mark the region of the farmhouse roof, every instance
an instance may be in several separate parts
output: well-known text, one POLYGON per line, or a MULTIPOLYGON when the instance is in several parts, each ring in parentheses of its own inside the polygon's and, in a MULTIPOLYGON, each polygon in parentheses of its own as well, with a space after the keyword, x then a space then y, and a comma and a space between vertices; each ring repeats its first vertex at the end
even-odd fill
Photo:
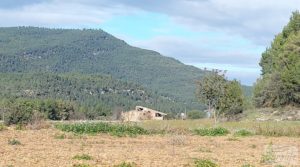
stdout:
POLYGON ((158 113, 162 115, 167 115, 167 114, 156 110, 145 107, 141 106, 136 106, 136 111, 140 111, 138 109, 140 108, 152 111, 153 112, 158 113))

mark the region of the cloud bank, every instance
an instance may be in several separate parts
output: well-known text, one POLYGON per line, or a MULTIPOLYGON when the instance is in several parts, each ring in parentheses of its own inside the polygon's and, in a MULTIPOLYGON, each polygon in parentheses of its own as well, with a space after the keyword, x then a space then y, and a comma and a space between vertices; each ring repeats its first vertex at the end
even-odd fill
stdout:
POLYGON ((133 45, 158 51, 164 55, 174 57, 185 63, 201 67, 208 66, 212 68, 216 68, 229 70, 229 77, 239 79, 245 84, 252 84, 259 75, 259 68, 258 64, 260 55, 269 44, 277 33, 279 33, 283 27, 288 21, 292 11, 300 9, 300 1, 296 0, 251 0, 163 0, 75 0, 0 0, 0 7, 0 26, 22 26, 27 25, 45 27, 80 28, 100 28, 104 27, 108 32, 124 39, 133 45), (135 36, 143 36, 146 38, 142 39, 135 36), (140 22, 135 20, 140 18, 140 22), (106 24, 110 22, 114 24, 106 24), (115 24, 118 22, 123 24, 115 24), (127 27, 123 26, 127 23, 127 27), (146 15, 145 17, 139 15, 146 15), (149 24, 151 22, 156 24, 149 24))

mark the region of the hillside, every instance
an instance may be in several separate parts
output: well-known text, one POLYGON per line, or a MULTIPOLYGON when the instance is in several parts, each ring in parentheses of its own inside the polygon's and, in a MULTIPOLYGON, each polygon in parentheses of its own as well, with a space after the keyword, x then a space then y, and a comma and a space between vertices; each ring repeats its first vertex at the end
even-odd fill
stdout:
POLYGON ((163 56, 156 52, 133 47, 101 30, 90 30, 54 29, 27 27, 16 27, 12 28, 0 28, 0 72, 4 73, 9 72, 41 72, 64 73, 73 72, 87 74, 99 74, 110 75, 114 78, 136 83, 168 97, 181 101, 189 102, 194 101, 194 82, 204 74, 204 71, 194 67, 185 65, 175 59, 163 56))
POLYGON ((79 111, 92 113, 97 116, 102 115, 110 115, 112 110, 115 108, 120 108, 123 110, 128 110, 137 105, 141 105, 155 108, 165 112, 176 112, 184 110, 184 103, 176 102, 162 96, 153 93, 138 85, 114 79, 108 76, 92 75, 70 74, 35 73, 31 74, 9 73, 0 73, 0 89, 2 90, 0 93, 0 107, 1 105, 1 99, 5 101, 5 99, 21 99, 33 101, 36 100, 47 100, 49 99, 73 102, 77 109, 79 111))

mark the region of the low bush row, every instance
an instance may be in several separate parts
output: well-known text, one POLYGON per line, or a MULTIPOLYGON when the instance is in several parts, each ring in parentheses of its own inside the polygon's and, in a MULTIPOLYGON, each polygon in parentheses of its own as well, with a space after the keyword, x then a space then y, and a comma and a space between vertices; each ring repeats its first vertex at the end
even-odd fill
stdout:
POLYGON ((216 128, 207 128, 195 129, 194 132, 196 135, 205 136, 223 136, 228 134, 231 132, 227 129, 222 127, 218 127, 216 128))
POLYGON ((98 123, 84 123, 64 124, 56 124, 55 126, 56 128, 66 132, 72 132, 78 134, 89 134, 106 133, 110 134, 114 136, 133 136, 140 135, 149 134, 148 131, 140 127, 135 125, 119 124, 118 124, 100 122, 98 123))

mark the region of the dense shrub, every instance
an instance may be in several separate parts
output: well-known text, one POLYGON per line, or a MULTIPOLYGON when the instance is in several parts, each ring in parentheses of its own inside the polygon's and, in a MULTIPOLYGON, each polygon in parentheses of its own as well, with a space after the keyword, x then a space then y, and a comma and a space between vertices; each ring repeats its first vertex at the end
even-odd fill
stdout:
POLYGON ((10 107, 9 111, 5 116, 5 123, 6 125, 17 124, 26 124, 30 122, 32 118, 34 107, 32 103, 25 101, 23 102, 21 102, 10 107))
POLYGON ((206 128, 196 129, 195 128, 194 133, 201 136, 222 136, 226 135, 230 133, 229 130, 225 129, 227 128, 218 127, 216 128, 206 128))
POLYGON ((37 121, 42 120, 46 118, 52 120, 67 120, 74 111, 74 106, 71 102, 67 102, 59 100, 42 100, 22 99, 17 99, 13 101, 12 101, 7 104, 6 103, 7 111, 5 114, 5 124, 9 125, 14 124, 27 124, 31 122, 32 121, 37 121))
POLYGON ((74 106, 75 105, 70 102, 67 102, 59 100, 47 100, 43 101, 40 101, 39 104, 39 111, 46 114, 48 119, 53 120, 68 120, 71 114, 75 112, 74 106))

